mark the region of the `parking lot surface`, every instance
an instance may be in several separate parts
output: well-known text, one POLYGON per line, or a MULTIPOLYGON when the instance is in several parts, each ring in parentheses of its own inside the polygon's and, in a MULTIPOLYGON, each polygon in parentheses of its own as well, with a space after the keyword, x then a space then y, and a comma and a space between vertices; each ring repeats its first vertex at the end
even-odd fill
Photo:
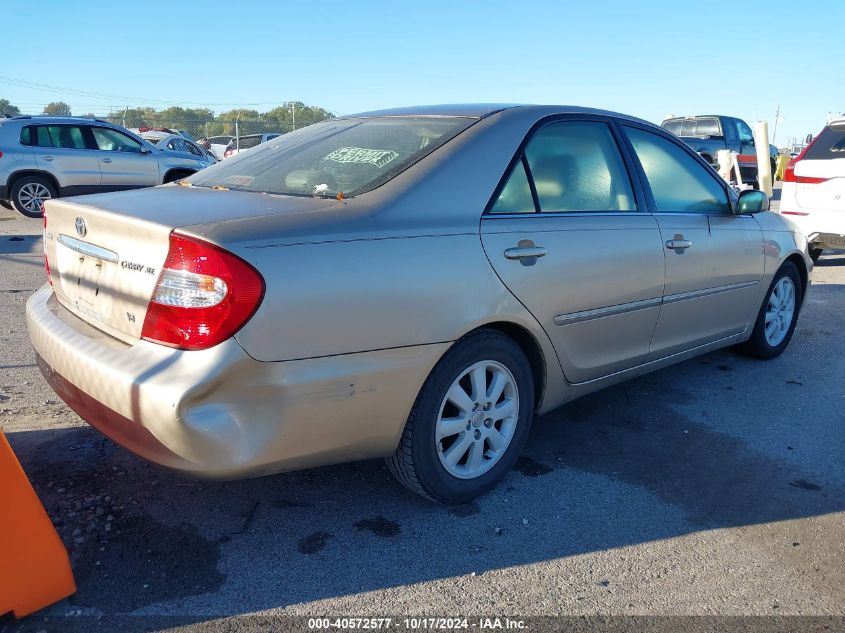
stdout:
POLYGON ((42 612, 49 616, 175 616, 187 627, 211 630, 219 618, 248 614, 654 614, 845 615, 845 275, 845 253, 825 254, 813 274, 813 285, 791 345, 783 356, 768 363, 747 359, 730 350, 713 353, 581 399, 536 420, 528 445, 516 468, 496 490, 473 503, 449 508, 420 500, 395 483, 380 460, 348 464, 236 482, 216 483, 186 479, 140 460, 87 426, 50 391, 36 368, 23 317, 25 299, 45 281, 40 243, 41 223, 0 208, 0 423, 70 552, 79 592, 42 612))

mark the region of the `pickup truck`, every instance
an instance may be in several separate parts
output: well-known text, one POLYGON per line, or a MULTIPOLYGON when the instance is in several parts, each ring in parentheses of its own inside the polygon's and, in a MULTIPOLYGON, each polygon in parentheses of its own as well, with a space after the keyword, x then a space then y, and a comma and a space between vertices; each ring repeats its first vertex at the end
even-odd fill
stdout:
MULTIPOLYGON (((738 160, 743 181, 759 189, 757 174, 758 170, 755 143, 751 128, 742 119, 720 115, 700 115, 694 116, 670 118, 663 121, 662 127, 677 136, 710 163, 714 168, 718 170, 717 151, 726 149, 738 153, 738 160)), ((772 174, 776 173, 777 149, 770 145, 769 150, 772 174)))

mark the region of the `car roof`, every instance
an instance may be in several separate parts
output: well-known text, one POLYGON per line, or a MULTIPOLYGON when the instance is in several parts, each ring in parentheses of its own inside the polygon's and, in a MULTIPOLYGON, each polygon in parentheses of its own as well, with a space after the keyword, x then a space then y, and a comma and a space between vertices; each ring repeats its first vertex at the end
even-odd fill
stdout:
POLYGON ((95 123, 93 122, 119 127, 109 121, 101 119, 85 117, 69 117, 41 115, 19 115, 6 119, 5 121, 17 120, 43 124, 49 123, 66 124, 95 123))
POLYGON ((501 112, 518 109, 522 111, 535 114, 538 118, 558 114, 581 114, 607 116, 633 121, 653 126, 653 123, 628 115, 617 112, 587 107, 567 105, 507 104, 448 104, 397 108, 366 112, 338 117, 342 119, 347 118, 364 118, 418 116, 445 117, 449 116, 479 118, 485 118, 501 112))

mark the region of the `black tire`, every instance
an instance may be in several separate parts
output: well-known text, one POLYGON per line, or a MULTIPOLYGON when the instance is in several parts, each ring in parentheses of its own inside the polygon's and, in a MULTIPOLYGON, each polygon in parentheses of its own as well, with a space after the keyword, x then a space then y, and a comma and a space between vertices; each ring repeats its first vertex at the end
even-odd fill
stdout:
POLYGON ((56 198, 58 195, 56 188, 50 180, 41 176, 32 175, 30 176, 24 176, 16 180, 10 189, 11 201, 15 209, 22 214, 28 217, 35 218, 40 218, 43 214, 40 206, 36 209, 31 207, 27 208, 27 201, 22 198, 28 190, 30 186, 37 186, 45 188, 49 194, 49 198, 56 198))
POLYGON ((164 184, 174 182, 181 179, 185 178, 191 175, 196 172, 188 170, 174 170, 167 173, 163 181, 164 184))
POLYGON ((801 277, 796 265, 791 262, 787 261, 781 267, 775 275, 766 295, 757 317, 750 339, 740 346, 740 350, 747 355, 759 359, 767 360, 779 356, 787 347, 793 335, 802 302, 804 290, 801 277), (765 336, 765 316, 774 289, 783 277, 790 277, 795 290, 795 304, 792 318, 784 338, 776 345, 771 345, 765 336))
POLYGON ((397 480, 412 491, 428 499, 442 503, 464 503, 489 491, 511 470, 526 441, 533 417, 534 403, 534 383, 530 365, 523 351, 510 337, 493 330, 480 330, 458 341, 437 364, 425 382, 412 408, 399 444, 394 454, 386 459, 388 467, 397 480), (450 474, 440 460, 435 437, 435 429, 443 400, 452 383, 468 368, 478 362, 487 360, 501 363, 514 377, 519 401, 516 426, 511 439, 498 461, 489 470, 472 479, 463 479, 450 474))
POLYGON ((9 210, 15 210, 15 209, 11 202, 6 200, 0 200, 0 206, 1 206, 9 210))
POLYGON ((810 257, 814 263, 817 263, 822 254, 824 249, 820 247, 809 247, 809 253, 810 257))

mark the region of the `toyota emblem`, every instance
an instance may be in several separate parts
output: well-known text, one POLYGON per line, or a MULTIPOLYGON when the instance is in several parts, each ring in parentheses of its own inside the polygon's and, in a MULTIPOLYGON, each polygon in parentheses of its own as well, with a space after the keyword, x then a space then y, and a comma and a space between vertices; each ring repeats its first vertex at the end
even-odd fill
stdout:
POLYGON ((77 232, 79 236, 83 237, 87 234, 87 229, 85 221, 82 217, 77 217, 75 221, 75 227, 77 232))

